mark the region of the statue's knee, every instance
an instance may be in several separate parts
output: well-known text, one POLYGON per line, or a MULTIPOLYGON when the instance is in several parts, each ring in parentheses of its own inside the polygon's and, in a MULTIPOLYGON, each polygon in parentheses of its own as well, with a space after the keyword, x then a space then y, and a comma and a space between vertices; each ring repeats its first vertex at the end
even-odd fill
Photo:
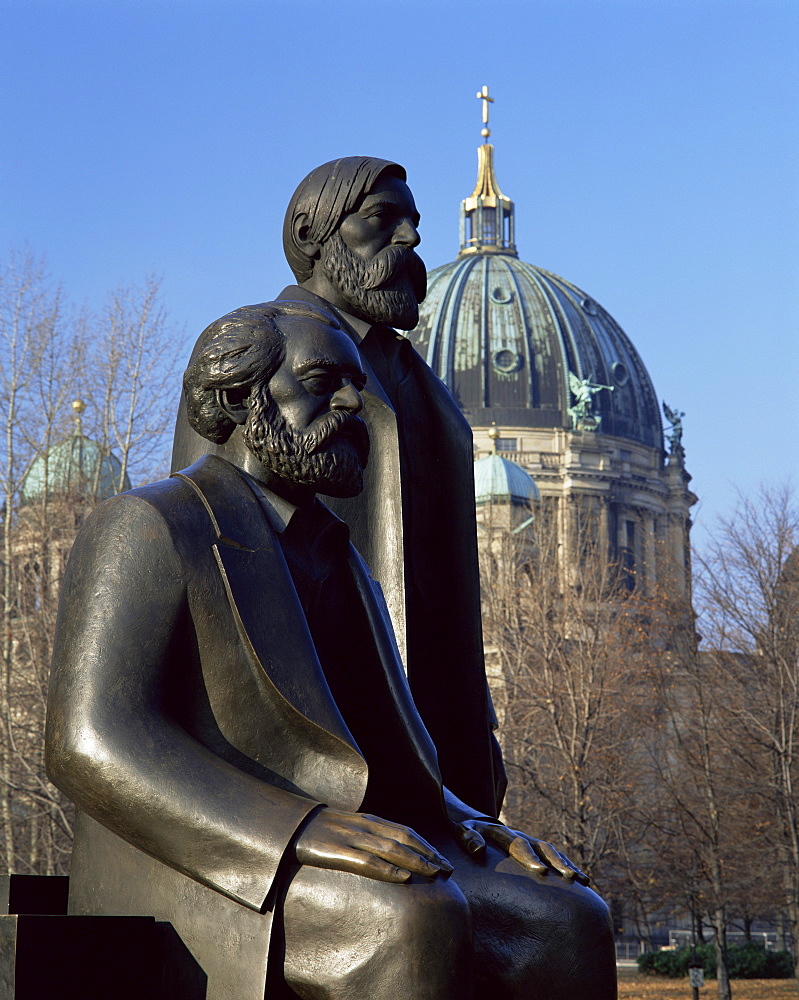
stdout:
POLYGON ((615 955, 608 910, 601 898, 588 889, 551 876, 545 879, 522 876, 505 879, 502 889, 487 891, 490 887, 483 883, 477 895, 471 898, 476 926, 475 930, 478 995, 499 995, 514 1000, 531 996, 544 996, 553 1000, 571 1000, 574 996, 586 1000, 608 1000, 615 995, 615 955))
POLYGON ((438 878, 431 881, 419 878, 408 884, 397 887, 400 891, 391 894, 391 919, 399 935, 406 935, 410 933, 417 938, 440 937, 445 934, 451 938, 471 938, 471 914, 466 898, 455 880, 438 878))
POLYGON ((347 873, 313 868, 302 868, 293 880, 286 897, 284 911, 287 924, 297 921, 305 925, 329 928, 328 933, 335 937, 341 931, 347 933, 356 925, 381 926, 387 934, 401 936, 409 931, 430 933, 444 927, 452 928, 452 934, 468 933, 470 928, 470 910, 464 894, 453 879, 427 879, 415 876, 409 883, 399 885, 365 878, 347 873))
POLYGON ((603 1000, 607 997, 615 996, 615 947, 609 908, 601 898, 589 888, 581 886, 571 886, 568 895, 568 902, 564 909, 565 916, 561 928, 561 949, 569 969, 569 977, 578 995, 603 1000))
POLYGON ((427 947, 430 941, 445 938, 457 946, 471 940, 471 915, 468 902, 455 880, 438 878, 434 880, 414 877, 411 882, 399 885, 363 879, 356 885, 357 893, 348 899, 344 907, 347 921, 351 925, 355 919, 363 926, 365 934, 369 934, 372 928, 379 928, 379 945, 414 949, 427 947))
POLYGON ((586 935, 602 937, 611 933, 612 926, 609 908, 602 898, 590 888, 579 886, 574 886, 569 898, 568 914, 575 931, 586 935))
POLYGON ((342 873, 303 868, 291 885, 284 905, 285 952, 284 973, 286 980, 301 997, 326 998, 364 994, 377 997, 406 995, 423 1000, 444 995, 469 996, 468 980, 464 978, 471 966, 471 913, 463 893, 453 880, 419 878, 401 886, 342 873))

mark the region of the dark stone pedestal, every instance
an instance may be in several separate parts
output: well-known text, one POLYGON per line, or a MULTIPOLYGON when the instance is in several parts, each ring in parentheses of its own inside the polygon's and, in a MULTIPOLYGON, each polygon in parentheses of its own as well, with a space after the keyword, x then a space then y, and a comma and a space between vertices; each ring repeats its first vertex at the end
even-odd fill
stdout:
POLYGON ((201 1000, 205 995, 205 978, 169 924, 160 923, 151 917, 123 916, 66 916, 68 879, 33 876, 0 876, 0 997, 4 1000, 131 1000, 201 1000))
POLYGON ((0 914, 34 914, 67 915, 69 880, 68 876, 2 875, 0 879, 0 914))

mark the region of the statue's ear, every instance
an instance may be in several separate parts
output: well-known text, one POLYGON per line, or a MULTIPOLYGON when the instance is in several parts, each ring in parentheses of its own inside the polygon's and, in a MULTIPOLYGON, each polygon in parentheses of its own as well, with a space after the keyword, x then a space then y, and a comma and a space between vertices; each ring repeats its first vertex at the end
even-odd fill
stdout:
POLYGON ((319 259, 321 252, 321 244, 308 239, 308 235, 310 224, 308 213, 302 212, 296 215, 292 221, 292 232, 295 245, 308 257, 312 259, 319 259))
POLYGON ((217 404, 236 424, 241 425, 246 421, 249 410, 250 387, 231 389, 216 389, 217 404))

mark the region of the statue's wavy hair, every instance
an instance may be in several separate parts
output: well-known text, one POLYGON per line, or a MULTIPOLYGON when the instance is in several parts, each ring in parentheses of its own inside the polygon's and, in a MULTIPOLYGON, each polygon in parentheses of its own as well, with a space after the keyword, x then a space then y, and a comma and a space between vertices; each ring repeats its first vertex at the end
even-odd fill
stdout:
POLYGON ((288 205, 283 226, 283 247, 288 262, 299 284, 312 276, 314 263, 297 240, 294 223, 297 216, 304 213, 308 216, 307 241, 323 244, 337 230, 344 216, 354 211, 365 194, 371 190, 380 176, 384 174, 406 180, 406 170, 395 162, 374 157, 350 156, 330 161, 312 170, 297 187, 288 205))
POLYGON ((238 392, 243 400, 253 389, 265 389, 285 358, 286 337, 279 327, 283 317, 302 318, 322 323, 335 329, 340 329, 339 321, 330 313, 310 303, 288 300, 241 307, 225 315, 208 326, 200 336, 183 377, 183 388, 189 424, 201 436, 217 444, 226 442, 237 425, 220 404, 219 391, 238 392))

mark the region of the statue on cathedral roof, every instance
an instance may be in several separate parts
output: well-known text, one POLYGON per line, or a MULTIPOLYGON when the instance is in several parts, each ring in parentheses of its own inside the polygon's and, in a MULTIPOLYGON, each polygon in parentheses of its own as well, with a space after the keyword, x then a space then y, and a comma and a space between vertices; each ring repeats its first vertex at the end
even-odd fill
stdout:
POLYGON ((593 413, 593 397, 602 390, 605 389, 612 392, 615 387, 593 382, 593 373, 587 378, 580 378, 570 371, 569 376, 569 384, 571 392, 575 399, 574 405, 569 408, 573 428, 583 430, 598 430, 602 418, 593 413))
POLYGON ((682 441, 683 427, 682 420, 686 414, 676 409, 672 409, 664 400, 662 404, 665 418, 671 425, 670 433, 667 436, 670 446, 670 452, 675 455, 683 453, 682 441))

